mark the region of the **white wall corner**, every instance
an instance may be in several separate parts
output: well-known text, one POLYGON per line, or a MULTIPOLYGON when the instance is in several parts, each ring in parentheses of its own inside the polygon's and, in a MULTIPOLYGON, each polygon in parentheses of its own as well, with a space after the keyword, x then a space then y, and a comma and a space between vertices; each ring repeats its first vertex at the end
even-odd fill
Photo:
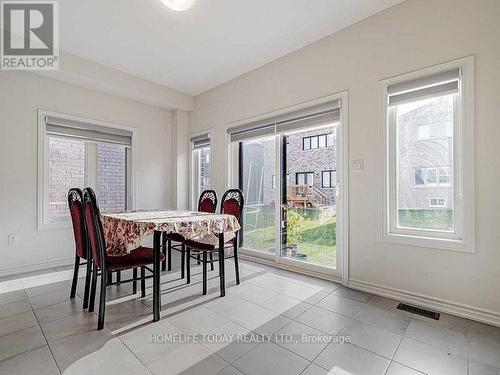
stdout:
POLYGON ((178 109, 175 110, 171 111, 172 119, 172 173, 171 177, 173 181, 172 200, 174 207, 178 209, 189 209, 189 134, 190 116, 189 112, 178 109))

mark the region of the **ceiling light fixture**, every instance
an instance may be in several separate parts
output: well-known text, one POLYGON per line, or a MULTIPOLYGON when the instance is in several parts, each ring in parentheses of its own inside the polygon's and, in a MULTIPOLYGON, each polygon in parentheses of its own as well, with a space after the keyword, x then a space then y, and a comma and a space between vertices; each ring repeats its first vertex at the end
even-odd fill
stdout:
POLYGON ((175 11, 184 11, 191 7, 193 5, 194 1, 195 0, 161 0, 163 4, 167 6, 169 8, 175 11))

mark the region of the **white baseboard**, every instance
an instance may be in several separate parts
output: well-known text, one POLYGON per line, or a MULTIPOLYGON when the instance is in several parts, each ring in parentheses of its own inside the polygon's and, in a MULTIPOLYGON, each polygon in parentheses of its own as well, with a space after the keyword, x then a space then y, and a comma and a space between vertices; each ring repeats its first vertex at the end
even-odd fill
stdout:
POLYGON ((500 327, 500 313, 488 310, 478 308, 446 300, 405 291, 376 284, 351 279, 349 282, 349 288, 366 292, 388 298, 420 306, 440 312, 454 315, 480 322, 500 327))
POLYGON ((26 273, 39 271, 43 270, 57 267, 73 265, 74 263, 74 257, 68 258, 33 264, 0 269, 0 277, 4 277, 8 276, 25 274, 26 273))

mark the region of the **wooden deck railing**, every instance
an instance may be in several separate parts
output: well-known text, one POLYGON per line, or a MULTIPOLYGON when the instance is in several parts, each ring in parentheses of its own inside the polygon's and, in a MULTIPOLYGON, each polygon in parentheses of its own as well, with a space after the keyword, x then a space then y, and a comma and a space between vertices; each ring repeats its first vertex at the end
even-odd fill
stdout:
POLYGON ((287 185, 287 199, 290 204, 299 204, 305 207, 309 204, 314 207, 327 204, 328 198, 325 194, 315 187, 304 184, 298 184, 296 185, 287 185))

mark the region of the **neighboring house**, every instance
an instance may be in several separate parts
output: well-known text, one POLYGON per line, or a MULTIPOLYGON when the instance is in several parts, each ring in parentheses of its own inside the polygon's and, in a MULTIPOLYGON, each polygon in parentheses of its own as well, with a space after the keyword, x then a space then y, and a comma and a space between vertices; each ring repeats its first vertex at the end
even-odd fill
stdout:
MULTIPOLYGON (((307 203, 308 208, 319 205, 330 206, 335 204, 336 166, 335 150, 336 142, 334 131, 329 129, 290 135, 286 137, 287 143, 286 149, 287 159, 286 171, 288 171, 287 180, 288 193, 289 197, 295 193, 300 194, 306 187, 308 194, 312 194, 311 198, 307 203)), ((276 178, 274 174, 276 158, 274 142, 260 142, 256 141, 246 143, 244 156, 251 162, 244 162, 245 168, 243 175, 243 189, 246 194, 246 201, 248 205, 264 204, 269 206, 275 199, 276 178)))
MULTIPOLYGON (((310 132, 290 135, 287 138, 287 185, 291 187, 294 185, 308 185, 312 187, 315 193, 320 192, 312 199, 320 204, 327 205, 335 205, 336 171, 336 138, 333 130, 329 129, 324 129, 310 132), (324 200, 320 202, 320 196, 324 196, 324 200)), ((294 193, 289 190, 289 198, 294 193)))
POLYGON ((199 183, 200 189, 200 193, 205 190, 211 189, 211 172, 210 153, 210 149, 208 146, 207 148, 203 148, 199 150, 199 156, 200 160, 199 165, 200 170, 198 175, 200 179, 199 183))
POLYGON ((453 205, 452 171, 453 145, 451 111, 436 110, 444 106, 452 106, 451 100, 445 97, 441 100, 432 102, 411 110, 398 116, 398 148, 400 164, 398 168, 399 174, 399 184, 398 201, 400 209, 451 209, 453 205))

